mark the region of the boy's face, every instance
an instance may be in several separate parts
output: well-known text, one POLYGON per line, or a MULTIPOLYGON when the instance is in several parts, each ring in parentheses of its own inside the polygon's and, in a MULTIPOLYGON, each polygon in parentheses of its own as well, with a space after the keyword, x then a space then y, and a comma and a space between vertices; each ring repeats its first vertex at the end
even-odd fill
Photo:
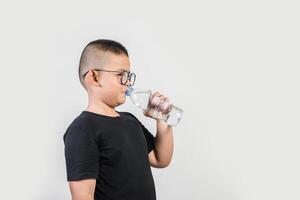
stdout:
POLYGON ((126 71, 130 73, 130 63, 129 59, 126 55, 120 54, 122 55, 118 55, 111 53, 106 53, 105 63, 104 66, 100 67, 95 66, 94 69, 99 69, 113 71, 118 71, 116 72, 94 71, 98 79, 98 85, 101 85, 101 87, 93 87, 92 92, 94 93, 93 96, 107 105, 113 108, 125 103, 126 99, 125 92, 129 85, 131 81, 127 81, 126 85, 122 85, 121 82, 122 72, 126 71))

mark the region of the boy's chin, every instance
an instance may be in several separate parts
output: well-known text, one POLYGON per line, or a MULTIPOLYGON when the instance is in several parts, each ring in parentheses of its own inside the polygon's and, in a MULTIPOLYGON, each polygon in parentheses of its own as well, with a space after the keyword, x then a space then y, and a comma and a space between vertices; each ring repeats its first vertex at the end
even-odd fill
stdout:
POLYGON ((125 103, 127 101, 125 100, 121 100, 119 103, 119 105, 121 105, 125 103))
POLYGON ((126 102, 126 98, 120 98, 120 100, 118 102, 118 106, 119 106, 125 103, 126 102))
POLYGON ((126 101, 126 97, 124 93, 123 95, 119 95, 116 100, 116 105, 117 103, 116 107, 121 105, 125 103, 126 101))

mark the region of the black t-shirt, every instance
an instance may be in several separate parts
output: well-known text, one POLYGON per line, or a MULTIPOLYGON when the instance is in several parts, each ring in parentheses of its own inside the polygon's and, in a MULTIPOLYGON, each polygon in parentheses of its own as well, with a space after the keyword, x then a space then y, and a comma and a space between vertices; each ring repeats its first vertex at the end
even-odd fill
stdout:
POLYGON ((65 153, 67 176, 67 181, 73 181, 87 179, 96 179, 95 200, 156 200, 155 186, 148 157, 148 153, 154 148, 154 137, 145 127, 133 114, 126 112, 118 112, 120 116, 114 117, 102 115, 87 111, 83 111, 70 125, 64 135, 65 153))

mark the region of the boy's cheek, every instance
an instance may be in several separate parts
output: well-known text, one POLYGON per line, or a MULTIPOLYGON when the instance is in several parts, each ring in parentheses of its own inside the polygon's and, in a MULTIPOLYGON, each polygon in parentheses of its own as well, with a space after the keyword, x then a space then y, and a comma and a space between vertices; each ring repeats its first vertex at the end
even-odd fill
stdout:
POLYGON ((125 93, 121 93, 119 96, 119 98, 121 102, 121 103, 125 103, 126 99, 126 97, 125 93))

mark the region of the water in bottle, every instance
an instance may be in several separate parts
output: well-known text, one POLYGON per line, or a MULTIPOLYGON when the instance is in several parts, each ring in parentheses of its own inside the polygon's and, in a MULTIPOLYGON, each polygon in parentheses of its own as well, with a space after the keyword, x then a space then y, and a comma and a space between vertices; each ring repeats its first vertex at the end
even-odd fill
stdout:
POLYGON ((130 97, 130 98, 135 105, 140 108, 149 115, 155 119, 163 120, 163 121, 167 122, 168 125, 172 126, 176 126, 179 122, 181 119, 183 114, 183 110, 169 103, 169 102, 162 99, 158 96, 154 94, 151 90, 143 89, 137 89, 130 87, 126 90, 126 95, 130 97))

